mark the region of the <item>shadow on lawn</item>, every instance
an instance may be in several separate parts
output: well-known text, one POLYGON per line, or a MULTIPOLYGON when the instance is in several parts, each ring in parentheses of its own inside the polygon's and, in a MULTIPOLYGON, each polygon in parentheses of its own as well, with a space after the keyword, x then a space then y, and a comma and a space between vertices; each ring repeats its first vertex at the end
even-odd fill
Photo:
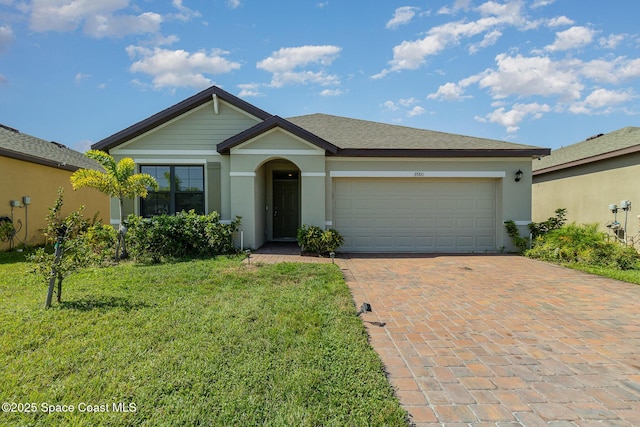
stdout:
POLYGON ((129 299, 121 297, 105 296, 99 296, 97 297, 88 297, 70 301, 65 301, 61 302, 60 307, 62 309, 85 311, 89 311, 98 309, 122 309, 126 311, 149 307, 149 303, 130 301, 129 299))

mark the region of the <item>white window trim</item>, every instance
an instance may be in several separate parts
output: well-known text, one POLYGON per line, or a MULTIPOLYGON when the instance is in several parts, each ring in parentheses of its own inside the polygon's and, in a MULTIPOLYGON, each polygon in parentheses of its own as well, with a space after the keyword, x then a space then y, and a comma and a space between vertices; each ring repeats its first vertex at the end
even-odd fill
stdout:
POLYGON ((140 166, 155 165, 173 165, 182 164, 201 165, 205 165, 208 161, 205 159, 167 159, 145 158, 134 158, 134 163, 140 166))
POLYGON ((256 177, 256 173, 254 172, 230 172, 230 177, 256 177))
POLYGON ((216 150, 164 150, 142 149, 112 149, 112 153, 116 155, 200 155, 221 156, 216 150))

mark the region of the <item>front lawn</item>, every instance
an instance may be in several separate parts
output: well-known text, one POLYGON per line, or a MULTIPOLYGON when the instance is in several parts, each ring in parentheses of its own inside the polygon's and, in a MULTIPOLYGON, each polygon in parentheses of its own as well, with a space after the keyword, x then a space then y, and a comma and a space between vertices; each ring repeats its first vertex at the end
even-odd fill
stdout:
POLYGON ((47 287, 27 272, 28 264, 0 253, 0 401, 10 403, 9 410, 28 410, 32 413, 0 412, 0 425, 112 425, 329 426, 407 426, 406 416, 386 379, 381 362, 368 343, 366 332, 356 313, 348 290, 336 265, 279 264, 259 267, 242 265, 238 259, 223 258, 147 266, 126 263, 110 268, 85 270, 66 279, 63 286, 63 303, 43 310, 47 287))

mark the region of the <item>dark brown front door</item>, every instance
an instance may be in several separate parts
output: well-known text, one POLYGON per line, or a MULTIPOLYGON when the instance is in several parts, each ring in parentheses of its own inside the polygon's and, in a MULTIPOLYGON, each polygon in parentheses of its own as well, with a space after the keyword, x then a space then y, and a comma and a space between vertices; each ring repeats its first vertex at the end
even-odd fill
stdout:
POLYGON ((298 172, 284 172, 276 171, 273 175, 273 239, 286 238, 295 238, 299 224, 299 195, 298 172))

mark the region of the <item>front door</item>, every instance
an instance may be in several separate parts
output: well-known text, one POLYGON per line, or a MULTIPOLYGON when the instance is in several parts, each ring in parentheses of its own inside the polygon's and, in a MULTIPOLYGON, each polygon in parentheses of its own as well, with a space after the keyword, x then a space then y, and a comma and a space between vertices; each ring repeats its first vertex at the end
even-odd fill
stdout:
POLYGON ((273 171, 273 239, 292 238, 296 238, 297 230, 299 227, 299 175, 297 171, 273 171))

